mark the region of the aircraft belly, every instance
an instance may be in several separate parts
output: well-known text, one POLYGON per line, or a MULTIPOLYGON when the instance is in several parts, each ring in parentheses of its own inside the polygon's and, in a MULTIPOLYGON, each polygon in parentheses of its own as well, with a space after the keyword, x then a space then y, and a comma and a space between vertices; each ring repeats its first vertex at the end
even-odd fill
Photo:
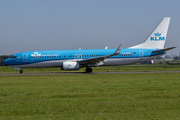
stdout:
POLYGON ((103 66, 110 66, 123 65, 132 64, 144 61, 149 60, 151 60, 159 56, 163 56, 162 55, 159 55, 155 56, 147 57, 133 58, 113 58, 105 59, 106 62, 102 62, 104 63, 103 66))
POLYGON ((12 65, 12 67, 23 68, 37 68, 50 67, 58 67, 62 66, 62 64, 64 60, 55 60, 51 61, 47 61, 34 63, 29 64, 17 65, 12 65))
POLYGON ((105 60, 108 62, 104 62, 104 66, 109 66, 122 65, 130 64, 140 61, 140 58, 111 58, 113 59, 109 59, 105 60))

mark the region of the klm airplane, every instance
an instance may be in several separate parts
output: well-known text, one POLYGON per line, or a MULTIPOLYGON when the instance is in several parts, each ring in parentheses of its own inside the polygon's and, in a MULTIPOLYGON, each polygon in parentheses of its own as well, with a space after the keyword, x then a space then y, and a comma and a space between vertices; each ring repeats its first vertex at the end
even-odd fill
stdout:
POLYGON ((92 72, 92 71, 91 67, 102 66, 109 66, 126 65, 140 62, 153 59, 166 53, 166 51, 167 51, 172 49, 176 47, 164 48, 167 33, 170 21, 170 17, 165 17, 150 35, 145 42, 141 43, 141 44, 130 47, 126 49, 122 49, 122 44, 116 49, 101 49, 79 50, 56 50, 40 51, 36 51, 24 52, 13 55, 12 56, 12 57, 5 60, 4 64, 12 67, 15 69, 20 70, 20 73, 24 73, 23 72, 22 68, 33 68, 54 67, 61 67, 62 70, 78 70, 81 68, 86 67, 86 72, 92 72))

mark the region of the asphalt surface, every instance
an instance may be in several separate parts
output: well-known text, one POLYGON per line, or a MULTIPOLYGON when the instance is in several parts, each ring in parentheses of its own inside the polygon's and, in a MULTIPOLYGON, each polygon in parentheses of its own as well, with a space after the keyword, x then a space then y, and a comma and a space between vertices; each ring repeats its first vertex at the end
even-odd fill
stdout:
POLYGON ((22 75, 77 75, 90 74, 88 75, 93 74, 91 75, 96 74, 140 74, 155 73, 180 73, 180 71, 139 71, 135 72, 137 71, 133 72, 121 72, 112 71, 108 72, 94 72, 90 73, 82 72, 68 72, 70 73, 66 72, 52 73, 22 73, 24 74, 16 73, 0 73, 0 76, 4 76, 15 75, 17 76, 18 75, 24 76, 22 75))

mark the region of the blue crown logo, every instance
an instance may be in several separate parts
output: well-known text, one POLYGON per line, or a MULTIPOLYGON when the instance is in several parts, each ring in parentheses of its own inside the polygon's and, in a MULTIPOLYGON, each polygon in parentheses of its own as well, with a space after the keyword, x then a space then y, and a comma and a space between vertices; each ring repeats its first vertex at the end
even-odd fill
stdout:
POLYGON ((73 65, 68 64, 67 67, 71 67, 73 65))
POLYGON ((159 32, 153 34, 156 36, 161 36, 161 33, 157 33, 159 32))

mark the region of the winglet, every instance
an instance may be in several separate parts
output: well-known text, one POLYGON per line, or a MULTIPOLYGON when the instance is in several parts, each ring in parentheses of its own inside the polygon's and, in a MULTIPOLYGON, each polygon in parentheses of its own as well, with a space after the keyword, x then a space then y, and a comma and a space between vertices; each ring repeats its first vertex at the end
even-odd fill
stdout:
POLYGON ((112 56, 114 56, 119 54, 121 52, 122 46, 123 43, 121 43, 113 55, 109 55, 112 56))

